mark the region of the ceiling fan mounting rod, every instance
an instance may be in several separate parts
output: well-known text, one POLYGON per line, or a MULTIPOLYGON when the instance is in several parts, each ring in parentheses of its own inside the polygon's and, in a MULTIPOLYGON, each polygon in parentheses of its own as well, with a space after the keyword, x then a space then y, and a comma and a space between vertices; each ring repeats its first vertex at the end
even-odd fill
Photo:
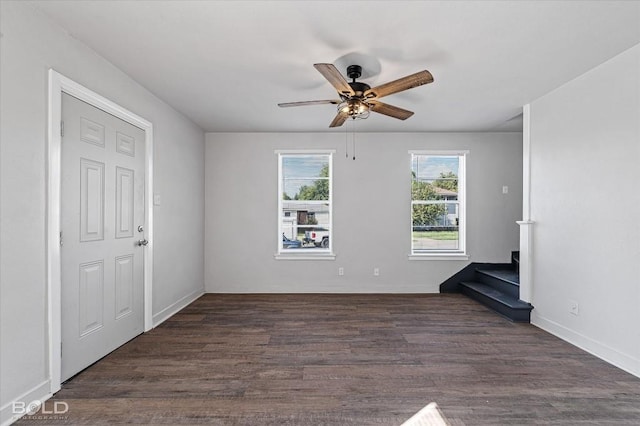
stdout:
POLYGON ((347 68, 347 76, 353 80, 353 82, 362 75, 362 67, 358 65, 349 65, 347 68))
POLYGON ((364 97, 364 93, 370 89, 370 86, 365 83, 355 81, 362 75, 362 67, 358 65, 349 65, 347 68, 347 76, 353 80, 347 84, 352 88, 354 94, 350 95, 351 96, 347 95, 346 99, 354 98, 362 100, 364 97))

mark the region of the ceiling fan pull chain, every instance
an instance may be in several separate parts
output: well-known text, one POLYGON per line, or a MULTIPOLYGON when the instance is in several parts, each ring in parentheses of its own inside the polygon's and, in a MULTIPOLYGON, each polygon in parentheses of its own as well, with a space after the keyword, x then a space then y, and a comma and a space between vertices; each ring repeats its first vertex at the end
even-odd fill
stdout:
POLYGON ((345 158, 349 159, 348 146, 348 122, 346 126, 345 124, 345 158))
POLYGON ((353 159, 355 162, 356 158, 356 121, 354 118, 353 123, 353 159))

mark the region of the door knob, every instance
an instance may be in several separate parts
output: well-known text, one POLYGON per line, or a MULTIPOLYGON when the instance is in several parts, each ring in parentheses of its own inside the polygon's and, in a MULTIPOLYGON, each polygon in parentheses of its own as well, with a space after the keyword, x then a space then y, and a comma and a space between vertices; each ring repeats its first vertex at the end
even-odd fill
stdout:
POLYGON ((144 239, 140 240, 138 240, 137 243, 138 246, 145 246, 149 244, 148 240, 144 239))

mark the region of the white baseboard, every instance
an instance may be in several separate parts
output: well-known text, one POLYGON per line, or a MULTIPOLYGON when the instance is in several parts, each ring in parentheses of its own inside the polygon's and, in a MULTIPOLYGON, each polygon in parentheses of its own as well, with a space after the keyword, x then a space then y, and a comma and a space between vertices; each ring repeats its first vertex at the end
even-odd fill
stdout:
POLYGON ((640 377, 640 360, 581 334, 574 331, 556 322, 540 316, 533 310, 530 323, 548 332, 613 365, 637 377, 640 377))
POLYGON ((321 286, 311 286, 307 287, 299 286, 295 286, 289 283, 266 283, 262 282, 258 285, 255 283, 239 283, 232 286, 209 286, 205 288, 205 293, 210 294, 436 294, 440 293, 440 283, 416 283, 362 282, 345 284, 341 283, 335 283, 325 284, 321 286))
POLYGON ((204 289, 198 289, 175 302, 153 316, 153 327, 156 327, 200 297, 204 294, 204 289))
POLYGON ((49 399, 52 395, 50 392, 50 380, 45 380, 31 389, 20 395, 4 405, 0 409, 0 426, 6 426, 13 423, 25 415, 23 414, 14 414, 14 404, 19 402, 27 405, 34 401, 38 401, 43 402, 49 399))

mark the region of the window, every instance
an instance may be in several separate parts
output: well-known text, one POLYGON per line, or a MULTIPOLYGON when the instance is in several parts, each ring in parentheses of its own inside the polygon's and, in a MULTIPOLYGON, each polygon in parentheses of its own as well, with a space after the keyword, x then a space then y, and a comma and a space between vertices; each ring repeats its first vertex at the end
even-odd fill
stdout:
POLYGON ((332 249, 332 152, 287 152, 278 152, 279 171, 278 212, 278 254, 310 255, 320 257, 324 255, 331 255, 332 249))
POLYGON ((411 153, 411 255, 465 255, 465 164, 466 152, 433 152, 419 151, 411 153))

